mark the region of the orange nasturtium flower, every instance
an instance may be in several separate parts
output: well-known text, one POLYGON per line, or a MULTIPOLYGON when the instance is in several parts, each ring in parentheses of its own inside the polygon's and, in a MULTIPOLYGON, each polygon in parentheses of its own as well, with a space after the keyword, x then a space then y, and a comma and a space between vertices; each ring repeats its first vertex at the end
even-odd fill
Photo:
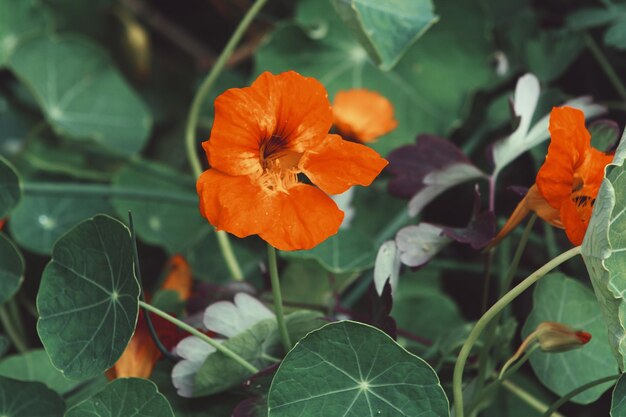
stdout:
POLYGON ((491 245, 498 241, 516 227, 530 211, 534 211, 539 217, 556 227, 564 229, 569 240, 576 246, 582 243, 592 212, 596 197, 603 179, 605 166, 611 162, 614 157, 591 147, 591 136, 585 127, 584 115, 582 111, 570 107, 552 108, 549 127, 551 140, 545 162, 538 172, 535 182, 496 237, 491 245))
POLYGON ((328 133, 332 123, 333 117, 326 91, 320 82, 291 71, 276 75, 266 72, 260 75, 249 88, 229 89, 215 100, 215 117, 210 139, 203 143, 211 168, 202 174, 197 182, 201 214, 215 227, 241 237, 257 234, 273 246, 282 250, 310 249, 338 231, 344 215, 327 194, 339 194, 354 185, 369 185, 388 162, 374 151, 362 145, 343 140, 340 136, 328 133))
POLYGON ((332 107, 334 119, 334 124, 339 133, 346 138, 355 140, 361 142, 372 142, 377 138, 391 131, 397 127, 397 122, 394 118, 394 108, 390 101, 383 96, 375 92, 364 89, 352 89, 345 91, 341 91, 336 94, 332 107))
MULTIPOLYGON (((112 368, 106 371, 106 376, 110 379, 130 377, 148 378, 161 355, 150 334, 144 315, 144 311, 140 310, 135 332, 125 350, 112 368)), ((176 255, 170 259, 169 264, 170 271, 160 289, 165 290, 177 291, 183 301, 188 299, 191 291, 192 281, 192 275, 190 267, 182 256, 176 255)), ((185 336, 179 333, 176 326, 158 316, 151 315, 152 322, 161 341, 167 349, 171 349, 185 336)))

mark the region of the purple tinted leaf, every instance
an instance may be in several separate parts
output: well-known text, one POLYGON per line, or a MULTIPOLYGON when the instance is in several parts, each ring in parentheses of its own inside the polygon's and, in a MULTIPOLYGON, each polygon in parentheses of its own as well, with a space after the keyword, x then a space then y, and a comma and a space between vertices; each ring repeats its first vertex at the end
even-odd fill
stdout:
POLYGON ((247 398, 239 403, 235 408, 232 413, 232 417, 259 417, 262 415, 260 411, 267 407, 267 401, 265 397, 261 396, 247 398))
POLYGON ((511 191, 520 196, 521 197, 523 197, 528 193, 529 187, 519 186, 508 186, 506 189, 511 191))
POLYGON ((382 293, 379 297, 377 291, 372 291, 371 286, 369 292, 371 300, 369 304, 371 306, 369 318, 365 322, 382 330, 395 340, 397 337, 397 326, 395 320, 390 315, 393 306, 392 289, 388 280, 383 289, 382 293))
POLYGON ((456 163, 471 163, 467 156, 454 144, 445 138, 428 134, 418 136, 415 145, 406 145, 396 149, 388 155, 389 166, 386 170, 396 177, 389 182, 388 189, 391 194, 403 198, 410 198, 426 186, 423 179, 432 172, 437 171, 456 163))
POLYGON ((461 243, 469 244, 474 249, 480 249, 486 246, 492 240, 495 235, 496 231, 495 216, 493 212, 489 211, 485 211, 474 218, 466 228, 460 228, 442 227, 442 235, 461 243))

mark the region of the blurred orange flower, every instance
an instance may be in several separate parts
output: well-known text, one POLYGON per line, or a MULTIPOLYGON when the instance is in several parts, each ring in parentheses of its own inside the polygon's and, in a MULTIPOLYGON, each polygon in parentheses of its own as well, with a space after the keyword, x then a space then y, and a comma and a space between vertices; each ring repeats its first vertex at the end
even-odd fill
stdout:
MULTIPOLYGON (((110 379, 130 377, 146 378, 150 376, 155 365, 162 355, 153 340, 145 320, 144 311, 140 310, 135 332, 125 350, 112 368, 106 371, 106 376, 110 379)), ((192 275, 190 267, 182 256, 177 255, 172 257, 168 263, 170 271, 160 289, 165 290, 172 290, 178 292, 182 300, 186 301, 190 296, 192 283, 192 275)), ((158 335, 165 348, 171 350, 184 336, 175 325, 155 315, 149 316, 158 335)))
POLYGON ((1 231, 6 221, 5 219, 0 219, 0 229, 1 231))
POLYGON ((341 91, 336 94, 332 108, 333 112, 334 124, 340 134, 346 138, 355 140, 361 142, 371 142, 383 135, 391 131, 397 127, 397 122, 394 118, 394 108, 390 101, 383 96, 375 92, 364 89, 352 89, 345 91, 341 91))
POLYGON ((203 143, 211 168, 202 174, 197 182, 201 213, 215 227, 241 237, 257 234, 273 246, 282 250, 310 249, 337 232, 344 215, 327 194, 339 194, 354 185, 369 185, 388 162, 374 151, 362 145, 343 140, 339 135, 328 134, 333 118, 326 91, 318 81, 291 71, 277 75, 266 72, 260 75, 250 87, 228 90, 215 100, 215 118, 210 139, 203 143))
POLYGON ((539 217, 557 227, 565 229, 568 239, 575 245, 581 245, 590 219, 597 194, 604 176, 604 167, 613 160, 613 155, 607 155, 591 146, 591 136, 585 127, 584 115, 582 111, 569 107, 562 107, 552 109, 549 128, 551 140, 545 162, 537 174, 536 181, 492 243, 491 247, 517 226, 530 211, 534 211, 539 217))

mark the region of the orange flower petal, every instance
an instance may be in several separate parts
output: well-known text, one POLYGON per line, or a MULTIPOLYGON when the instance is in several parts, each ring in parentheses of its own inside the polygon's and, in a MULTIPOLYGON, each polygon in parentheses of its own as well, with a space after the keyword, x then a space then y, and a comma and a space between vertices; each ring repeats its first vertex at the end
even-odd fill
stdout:
POLYGON ((553 108, 550 117, 550 123, 549 127, 551 140, 545 162, 538 172, 536 182, 540 192, 553 208, 559 209, 563 201, 569 198, 574 186, 574 172, 583 164, 585 154, 590 148, 590 135, 585 126, 584 112, 570 107, 553 108))
POLYGON ((311 249, 332 235, 336 234, 342 222, 344 215, 328 195, 313 186, 302 184, 298 184, 289 189, 289 194, 278 192, 273 195, 274 210, 273 215, 273 224, 265 231, 258 235, 277 249, 288 251, 292 250, 311 249))
POLYGON ((343 136, 365 142, 370 142, 383 135, 391 131, 397 127, 397 122, 394 118, 393 104, 383 96, 375 92, 364 89, 353 89, 346 91, 341 91, 336 94, 333 104, 333 108, 334 124, 343 136))
POLYGON ((377 152, 363 145, 343 140, 339 135, 328 135, 325 141, 309 152, 305 153, 300 162, 300 167, 307 177, 316 185, 329 194, 338 194, 343 192, 354 185, 368 186, 388 163, 385 159, 381 158, 377 152))
POLYGON ((268 193, 246 176, 231 176, 214 169, 210 169, 201 174, 197 182, 197 190, 200 197, 200 212, 214 226, 219 230, 225 230, 239 237, 244 237, 265 231, 273 222, 273 217, 275 216, 273 202, 268 193))
POLYGON ((260 75, 250 87, 228 90, 215 100, 215 118, 209 141, 202 143, 212 167, 231 175, 241 175, 260 174, 262 170, 260 152, 262 141, 275 137, 284 143, 284 150, 300 152, 318 144, 324 139, 332 124, 332 113, 326 91, 320 82, 312 78, 304 77, 295 72, 291 71, 276 75, 266 72, 260 75))
POLYGON ((191 268, 183 256, 175 255, 168 262, 169 273, 167 277, 164 281, 161 287, 162 290, 171 290, 177 292, 179 295, 181 300, 185 301, 189 299, 193 282, 191 268))
POLYGON ((571 199, 568 199, 562 203, 560 212, 562 221, 565 228, 566 234, 571 243, 575 245, 581 245, 588 225, 588 221, 591 215, 592 207, 589 205, 588 209, 586 209, 587 213, 581 213, 581 211, 571 199))
MULTIPOLYGON (((106 372, 107 377, 110 379, 131 377, 144 378, 150 377, 153 369, 160 356, 160 352, 152 339, 146 326, 138 325, 129 343, 124 351, 113 367, 106 372)), ((142 316, 139 320, 143 320, 142 316)))
POLYGON ((0 229, 1 231, 6 221, 5 219, 0 219, 0 229))

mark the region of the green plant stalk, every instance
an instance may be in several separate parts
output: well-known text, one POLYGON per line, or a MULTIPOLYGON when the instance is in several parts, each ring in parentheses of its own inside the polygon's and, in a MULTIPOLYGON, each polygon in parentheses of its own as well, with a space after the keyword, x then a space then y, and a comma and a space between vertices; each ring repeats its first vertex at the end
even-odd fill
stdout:
POLYGON ((564 262, 580 254, 581 250, 581 246, 576 246, 553 259, 537 270, 497 301, 478 321, 470 333, 467 339, 462 347, 456 362, 453 375, 453 394, 456 417, 464 417, 463 402, 463 389, 462 385, 463 373, 464 368, 472 348, 475 343, 484 329, 490 322, 494 318, 507 306, 516 298, 528 288, 546 274, 564 262))
MULTIPOLYGON (((539 400, 529 393, 510 381, 506 380, 502 382, 502 386, 508 390, 520 399, 525 402, 534 409, 540 412, 544 412, 548 407, 545 403, 539 400)), ((552 412, 551 414, 546 414, 547 416, 554 417, 565 417, 561 414, 556 412, 552 412)))
MULTIPOLYGON (((248 27, 268 0, 256 0, 244 17, 229 40, 209 73, 202 83, 193 100, 189 112, 185 132, 185 138, 187 158, 191 167, 195 177, 199 177, 202 172, 202 167, 196 151, 195 133, 198 124, 201 107, 209 93, 213 85, 222 71, 248 27)), ((218 243, 224 259, 233 279, 240 281, 245 278, 235 256, 234 251, 227 235, 225 231, 217 231, 218 243)))
POLYGON ((282 297, 277 266, 276 249, 268 243, 268 257, 269 269, 275 312, 280 335, 285 352, 286 353, 290 351, 292 347, 292 345, 285 321, 282 302, 282 297))
POLYGON ((20 333, 12 321, 6 305, 0 305, 0 322, 2 325, 8 336, 19 353, 23 353, 28 351, 28 346, 22 338, 20 333))
POLYGON ((226 347, 224 345, 217 342, 205 334, 184 322, 170 315, 155 307, 140 300, 139 302, 139 306, 161 317, 182 329, 199 338, 226 356, 232 359, 246 369, 253 373, 258 373, 259 369, 239 355, 226 347))
POLYGON ((556 411, 559 407, 577 395, 589 389, 601 384, 618 379, 622 375, 620 374, 605 377, 592 381, 577 388, 568 393, 560 398, 551 405, 548 410, 547 409, 541 417, 549 417, 558 414, 556 411))
POLYGON ((605 73, 607 77, 622 99, 626 101, 626 89, 624 85, 608 60, 593 38, 588 33, 584 33, 585 41, 588 48, 602 69, 605 73))

